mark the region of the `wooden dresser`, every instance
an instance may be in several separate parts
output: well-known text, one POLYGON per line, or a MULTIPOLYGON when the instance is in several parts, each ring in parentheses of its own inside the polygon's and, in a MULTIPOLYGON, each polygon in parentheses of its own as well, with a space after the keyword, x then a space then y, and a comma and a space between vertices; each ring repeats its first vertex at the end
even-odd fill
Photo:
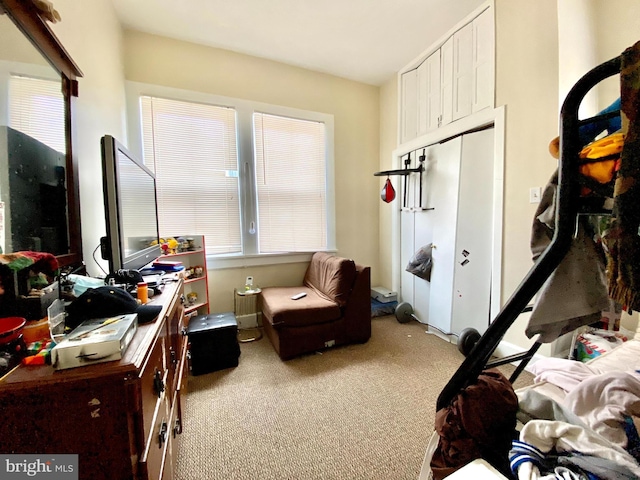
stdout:
POLYGON ((184 310, 183 284, 181 280, 167 285, 163 293, 154 297, 151 302, 162 305, 162 311, 155 322, 139 326, 122 360, 55 372, 51 366, 21 366, 0 383, 0 453, 79 454, 79 479, 173 479, 177 436, 182 433, 182 398, 188 375, 187 344, 184 310))

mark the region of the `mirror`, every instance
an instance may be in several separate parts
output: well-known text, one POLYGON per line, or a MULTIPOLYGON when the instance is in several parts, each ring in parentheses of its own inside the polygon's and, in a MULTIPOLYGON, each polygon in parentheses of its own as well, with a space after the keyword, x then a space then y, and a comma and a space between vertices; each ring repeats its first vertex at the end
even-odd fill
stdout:
POLYGON ((30 1, 0 0, 0 9, 7 13, 0 16, 0 245, 3 253, 28 250, 51 253, 56 256, 61 267, 79 265, 82 260, 78 197, 77 170, 72 151, 71 122, 72 97, 77 91, 76 77, 81 75, 45 22, 37 14, 30 1))

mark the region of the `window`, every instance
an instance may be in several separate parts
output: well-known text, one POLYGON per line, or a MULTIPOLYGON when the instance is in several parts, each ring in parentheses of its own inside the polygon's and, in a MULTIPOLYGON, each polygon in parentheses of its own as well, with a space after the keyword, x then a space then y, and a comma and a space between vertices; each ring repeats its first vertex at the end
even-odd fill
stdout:
POLYGON ((326 178, 325 125, 319 122, 258 113, 254 113, 253 118, 258 207, 259 249, 260 253, 268 253, 327 250, 326 210, 326 178))
POLYGON ((144 155, 145 164, 156 173, 160 236, 171 236, 182 234, 201 234, 205 236, 207 251, 214 254, 242 252, 240 222, 239 183, 237 151, 235 109, 145 96, 141 100, 144 155))
MULTIPOLYGON (((139 148, 143 152, 145 164, 156 173, 161 236, 184 234, 203 234, 210 259, 215 266, 234 266, 234 260, 242 259, 245 266, 248 259, 269 258, 269 262, 277 261, 275 257, 335 248, 333 205, 333 118, 329 115, 186 92, 132 83, 128 85, 130 100, 133 95, 139 108, 140 130, 139 148)), ((132 134, 133 145, 136 135, 132 134)))

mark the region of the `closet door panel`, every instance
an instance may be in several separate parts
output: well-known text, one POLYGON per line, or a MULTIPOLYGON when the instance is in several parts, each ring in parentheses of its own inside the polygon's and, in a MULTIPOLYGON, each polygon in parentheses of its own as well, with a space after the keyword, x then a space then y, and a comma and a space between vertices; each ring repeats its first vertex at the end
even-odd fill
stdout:
POLYGON ((453 63, 454 67, 453 76, 453 121, 462 118, 470 114, 472 110, 472 91, 473 73, 472 60, 473 56, 472 49, 472 41, 473 33, 472 24, 468 24, 456 32, 453 37, 454 42, 453 63))
POLYGON ((476 112, 485 108, 493 107, 494 103, 494 80, 495 76, 494 69, 494 32, 493 11, 489 9, 483 12, 480 16, 473 21, 473 88, 472 111, 476 112))
POLYGON ((448 124, 453 120, 453 37, 450 37, 443 45, 440 50, 441 60, 441 76, 440 80, 441 86, 441 105, 440 126, 448 124))
POLYGON ((423 135, 427 132, 428 118, 428 103, 429 83, 428 60, 426 60, 416 69, 417 113, 417 136, 423 135))
POLYGON ((400 257, 401 273, 401 290, 400 294, 402 302, 407 302, 414 306, 414 275, 406 271, 406 266, 409 262, 415 250, 414 239, 414 213, 407 209, 403 209, 400 214, 401 220, 400 243, 401 253, 400 257))
POLYGON ((432 269, 430 287, 429 324, 448 333, 451 327, 453 281, 454 275, 455 241, 456 237, 458 187, 460 170, 461 136, 434 147, 427 157, 428 168, 433 174, 431 183, 433 204, 432 205, 433 236, 432 269))
POLYGON ((401 75, 401 90, 402 94, 401 103, 401 142, 403 143, 416 137, 417 131, 418 106, 417 99, 417 70, 414 69, 401 75))
POLYGON ((439 127, 441 115, 441 59, 440 50, 438 50, 430 55, 425 62, 427 66, 427 120, 426 131, 436 130, 439 127))
MULTIPOLYGON (((414 313, 421 323, 429 323, 430 288, 430 282, 414 275, 414 313)), ((416 211, 414 215, 415 227, 414 247, 415 251, 432 241, 432 233, 433 229, 427 212, 416 211)))
POLYGON ((492 257, 493 205, 494 129, 483 130, 462 136, 461 170, 460 175, 460 197, 459 195, 453 298, 452 332, 459 334, 464 328, 473 327, 483 334, 489 324, 492 257))

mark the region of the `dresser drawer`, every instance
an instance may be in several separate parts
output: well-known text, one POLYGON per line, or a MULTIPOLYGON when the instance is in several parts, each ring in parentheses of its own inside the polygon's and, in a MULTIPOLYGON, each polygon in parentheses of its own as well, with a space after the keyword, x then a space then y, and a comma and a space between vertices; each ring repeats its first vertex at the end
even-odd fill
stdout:
POLYGON ((157 401, 156 408, 153 417, 153 425, 148 433, 148 437, 143 456, 140 462, 140 469, 142 473, 142 478, 150 480, 158 480, 162 478, 164 466, 166 460, 169 442, 172 434, 171 428, 170 412, 167 397, 165 395, 157 401))
POLYGON ((154 420, 154 414, 157 408, 158 401, 167 397, 166 386, 167 379, 166 350, 166 338, 163 336, 158 336, 152 350, 147 363, 141 373, 141 391, 142 413, 144 440, 144 444, 148 444, 148 436, 154 420))

